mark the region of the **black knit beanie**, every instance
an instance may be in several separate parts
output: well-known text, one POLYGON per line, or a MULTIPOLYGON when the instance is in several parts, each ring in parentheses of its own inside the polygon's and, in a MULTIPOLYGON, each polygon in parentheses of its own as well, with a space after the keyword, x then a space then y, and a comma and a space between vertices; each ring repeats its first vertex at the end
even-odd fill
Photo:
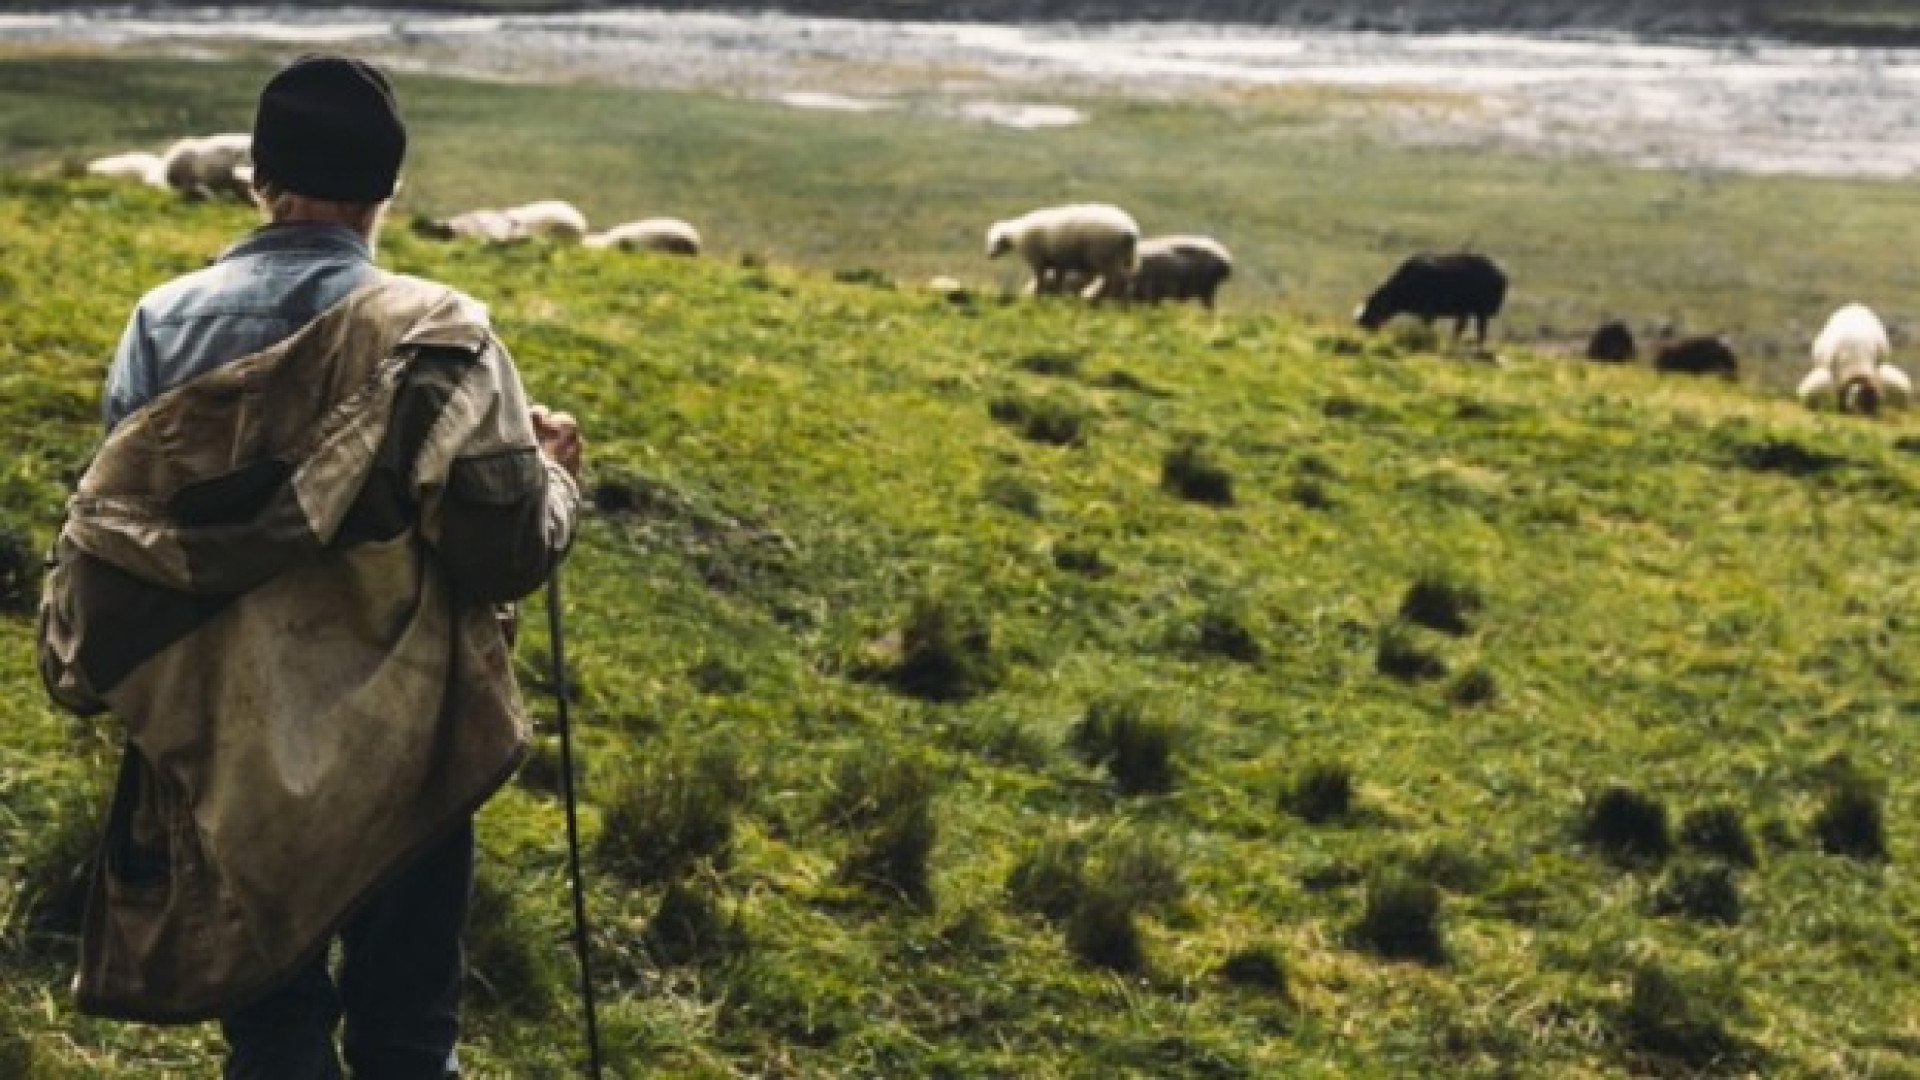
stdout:
POLYGON ((389 82, 379 71, 363 61, 337 56, 309 55, 299 58, 268 81, 261 94, 252 135, 252 152, 256 178, 308 197, 345 202, 372 203, 392 197, 406 146, 406 135, 389 82))

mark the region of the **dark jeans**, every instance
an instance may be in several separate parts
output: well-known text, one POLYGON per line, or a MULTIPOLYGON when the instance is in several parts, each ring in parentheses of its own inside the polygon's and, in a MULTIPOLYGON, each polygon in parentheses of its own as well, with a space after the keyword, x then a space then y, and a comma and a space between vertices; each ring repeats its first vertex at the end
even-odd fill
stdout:
POLYGON ((340 930, 341 959, 337 985, 323 953, 272 994, 223 1019, 221 1027, 229 1045, 224 1080, 342 1080, 341 1064, 334 1045, 334 1031, 344 1016, 343 1054, 355 1080, 439 1080, 455 1071, 452 1055, 458 1032, 458 1001, 463 975, 462 942, 474 873, 474 839, 470 821, 424 853, 399 876, 382 886, 340 930))

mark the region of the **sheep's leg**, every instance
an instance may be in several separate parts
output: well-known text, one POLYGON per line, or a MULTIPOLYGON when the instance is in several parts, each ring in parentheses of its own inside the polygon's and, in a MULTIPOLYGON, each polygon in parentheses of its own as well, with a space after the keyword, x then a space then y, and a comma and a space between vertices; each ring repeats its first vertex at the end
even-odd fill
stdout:
POLYGON ((1092 300, 1098 300, 1104 298, 1108 280, 1108 275, 1101 273, 1095 275, 1089 284, 1078 293, 1083 299, 1092 300))

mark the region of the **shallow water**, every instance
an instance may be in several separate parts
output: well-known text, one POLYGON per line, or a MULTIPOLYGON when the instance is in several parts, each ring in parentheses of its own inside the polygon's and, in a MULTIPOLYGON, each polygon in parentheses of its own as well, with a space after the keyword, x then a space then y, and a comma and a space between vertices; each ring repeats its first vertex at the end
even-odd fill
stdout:
POLYGON ((803 108, 907 108, 984 123, 1034 128, 1086 122, 1085 112, 1065 97, 1203 95, 1252 87, 1302 85, 1439 92, 1435 101, 1370 104, 1373 114, 1406 139, 1460 144, 1518 145, 1557 153, 1595 153, 1650 165, 1763 172, 1900 177, 1920 170, 1920 50, 1474 34, 1418 36, 1167 24, 1090 27, 877 22, 793 17, 632 11, 540 16, 449 16, 367 11, 289 12, 269 18, 201 8, 149 19, 113 14, 0 16, 0 44, 53 44, 198 55, 239 43, 354 49, 402 67, 520 80, 590 80, 654 87, 690 87, 763 96, 803 108))

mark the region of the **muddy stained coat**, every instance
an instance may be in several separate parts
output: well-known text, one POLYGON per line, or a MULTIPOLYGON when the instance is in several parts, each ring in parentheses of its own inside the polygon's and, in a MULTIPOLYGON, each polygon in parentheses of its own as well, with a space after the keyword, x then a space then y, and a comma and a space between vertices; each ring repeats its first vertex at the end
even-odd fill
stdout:
POLYGON ((76 994, 82 1012, 155 1023, 215 1018, 270 990, 320 950, 362 897, 478 806, 508 778, 524 752, 528 726, 492 603, 536 588, 569 544, 579 497, 566 473, 539 457, 518 376, 477 303, 432 282, 383 273, 280 345, 193 378, 125 419, 108 437, 71 498, 41 607, 39 665, 55 700, 84 715, 110 709, 128 740, 84 920, 76 994))

